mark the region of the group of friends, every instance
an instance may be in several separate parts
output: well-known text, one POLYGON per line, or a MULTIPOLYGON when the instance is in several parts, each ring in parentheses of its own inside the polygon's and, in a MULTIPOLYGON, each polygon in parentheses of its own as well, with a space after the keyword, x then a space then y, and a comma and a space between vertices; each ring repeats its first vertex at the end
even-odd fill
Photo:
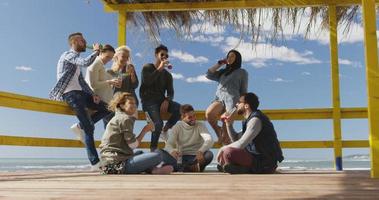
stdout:
MULTIPOLYGON (((205 124, 196 120, 196 114, 193 106, 189 104, 180 104, 174 101, 173 77, 167 68, 171 68, 168 58, 168 48, 162 44, 155 48, 155 62, 143 65, 140 82, 134 66, 131 61, 131 50, 126 46, 121 46, 115 49, 110 45, 93 44, 91 48, 93 52, 86 58, 80 57, 80 53, 86 51, 87 45, 82 33, 71 33, 68 38, 70 49, 62 54, 57 64, 57 82, 49 95, 52 100, 65 101, 73 110, 79 121, 70 128, 85 146, 92 170, 100 170, 106 174, 136 174, 140 173, 163 174, 168 174, 172 172, 202 172, 208 164, 212 162, 214 155, 210 150, 215 142, 205 124), (139 103, 135 90, 139 85, 141 81, 139 93, 142 109, 150 120, 140 131, 138 135, 134 134, 134 124, 139 115, 137 110, 139 103), (100 146, 100 158, 97 152, 94 139, 94 124, 103 119, 105 129, 100 146), (151 131, 150 152, 144 152, 137 149, 145 135, 151 131), (163 149, 158 149, 158 142, 160 138, 166 143, 163 149), (161 115, 169 112, 169 119, 164 124, 161 115), (83 77, 80 67, 87 67, 87 74, 83 77), (111 69, 106 69, 104 65, 113 60, 111 69)), ((268 117, 258 109, 259 100, 256 94, 247 91, 248 85, 248 72, 241 68, 242 60, 241 54, 235 50, 230 50, 225 59, 221 59, 208 69, 205 77, 218 83, 215 99, 206 110, 206 119, 214 130, 222 146, 216 155, 218 171, 234 174, 247 173, 274 173, 279 163, 284 159, 280 145, 273 125, 268 117), (236 132, 233 127, 233 121, 237 115, 243 115, 242 132, 236 132), (218 125, 221 118, 222 126, 218 125)))

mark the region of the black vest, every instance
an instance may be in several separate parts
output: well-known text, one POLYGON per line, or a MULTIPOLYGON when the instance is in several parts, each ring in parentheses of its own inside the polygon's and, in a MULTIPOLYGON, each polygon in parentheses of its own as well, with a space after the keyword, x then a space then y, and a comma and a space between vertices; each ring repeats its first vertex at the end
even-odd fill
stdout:
POLYGON ((282 162, 284 158, 277 136, 276 132, 272 123, 268 117, 259 110, 251 113, 249 117, 245 120, 242 123, 243 132, 247 131, 246 130, 247 124, 253 117, 259 118, 262 124, 262 128, 258 135, 252 140, 259 155, 254 157, 257 157, 258 163, 257 169, 261 172, 263 172, 267 169, 271 169, 277 166, 277 162, 282 162))

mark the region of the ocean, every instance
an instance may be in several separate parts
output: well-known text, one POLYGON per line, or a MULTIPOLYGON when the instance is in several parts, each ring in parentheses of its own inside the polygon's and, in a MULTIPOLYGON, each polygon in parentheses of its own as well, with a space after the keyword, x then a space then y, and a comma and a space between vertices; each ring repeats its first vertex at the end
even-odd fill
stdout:
MULTIPOLYGON (((61 170, 84 171, 89 170, 90 166, 88 160, 84 158, 0 158, 0 172, 30 171, 48 171, 61 170)), ((334 170, 334 162, 331 160, 313 160, 291 159, 286 159, 279 165, 279 169, 284 170, 334 170)), ((344 170, 370 170, 370 160, 368 155, 359 155, 353 155, 347 156, 343 158, 343 166, 344 170)), ((218 163, 214 162, 207 166, 206 170, 213 171, 217 170, 216 165, 218 163)))

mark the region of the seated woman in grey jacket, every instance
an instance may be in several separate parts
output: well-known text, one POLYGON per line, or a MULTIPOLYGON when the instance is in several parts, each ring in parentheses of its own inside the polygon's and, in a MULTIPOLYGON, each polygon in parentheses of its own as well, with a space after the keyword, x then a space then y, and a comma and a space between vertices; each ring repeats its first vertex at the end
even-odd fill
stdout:
POLYGON ((229 144, 230 140, 226 132, 225 126, 224 122, 221 128, 218 124, 218 118, 222 113, 231 111, 235 106, 241 94, 246 93, 248 88, 248 75, 247 71, 241 68, 242 61, 242 57, 240 53, 236 50, 232 50, 228 52, 226 59, 218 61, 215 65, 208 69, 206 76, 209 79, 218 82, 215 99, 207 109, 206 112, 206 116, 207 120, 215 132, 218 137, 218 142, 222 142, 224 144, 229 144), (222 66, 226 66, 224 68, 220 69, 222 66))
POLYGON ((173 166, 167 165, 162 166, 163 164, 162 156, 158 152, 141 153, 137 154, 132 151, 138 147, 146 133, 150 131, 154 126, 152 123, 148 124, 143 128, 138 136, 133 133, 135 118, 132 116, 135 112, 137 108, 136 104, 136 100, 132 94, 128 93, 117 93, 111 101, 109 107, 115 114, 107 126, 100 145, 100 151, 102 163, 103 166, 101 168, 105 174, 136 174, 144 172, 155 174, 167 174, 173 172, 173 166))

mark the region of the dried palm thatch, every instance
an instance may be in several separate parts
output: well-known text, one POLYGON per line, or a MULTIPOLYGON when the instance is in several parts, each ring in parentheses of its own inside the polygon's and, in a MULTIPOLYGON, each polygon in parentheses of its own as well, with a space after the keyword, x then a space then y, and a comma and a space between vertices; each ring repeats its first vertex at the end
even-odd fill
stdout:
MULTIPOLYGON (((240 9, 193 11, 149 12, 135 13, 128 13, 127 18, 129 22, 139 27, 143 27, 155 41, 159 39, 161 28, 166 27, 174 29, 179 36, 190 35, 191 27, 195 24, 209 23, 217 27, 221 27, 227 24, 231 25, 242 34, 250 36, 253 42, 263 36, 273 41, 282 38, 283 34, 283 27, 290 25, 294 33, 298 31, 301 25, 306 24, 306 28, 301 28, 305 31, 304 35, 307 37, 311 31, 317 27, 315 23, 321 23, 322 29, 328 29, 328 11, 327 7, 314 7, 310 8, 272 8, 240 9), (266 23, 271 24, 271 31, 263 33, 262 28, 266 23)), ((345 33, 349 31, 351 23, 355 21, 359 10, 359 6, 350 6, 348 7, 337 7, 337 20, 339 25, 342 26, 345 33)), ((113 4, 129 3, 174 2, 196 2, 219 1, 217 0, 104 0, 108 3, 113 4)))

